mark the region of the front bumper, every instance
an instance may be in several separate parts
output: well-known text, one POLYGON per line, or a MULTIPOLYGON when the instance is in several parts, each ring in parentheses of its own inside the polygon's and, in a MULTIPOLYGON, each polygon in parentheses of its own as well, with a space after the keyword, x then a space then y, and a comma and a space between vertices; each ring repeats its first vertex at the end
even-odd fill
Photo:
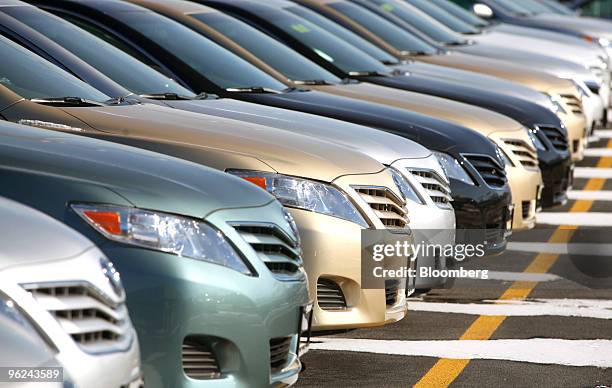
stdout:
POLYGON ((512 195, 512 201, 514 208, 512 224, 512 230, 519 230, 530 229, 536 226, 536 213, 542 195, 543 183, 541 174, 539 170, 528 170, 523 168, 511 167, 507 167, 506 170, 512 195))
POLYGON ((478 245, 484 243, 486 255, 493 255, 501 253, 505 250, 507 244, 508 230, 512 217, 512 200, 510 191, 506 189, 494 189, 484 186, 472 186, 451 178, 451 187, 453 198, 453 206, 455 210, 457 229, 457 243, 478 245))
POLYGON ((314 331, 333 330, 378 326, 401 320, 406 315, 406 305, 404 287, 397 292, 396 302, 387 306, 384 285, 377 289, 361 289, 361 228, 356 224, 340 219, 302 210, 289 209, 298 225, 302 242, 304 266, 309 278, 309 292, 315 300, 312 327, 314 331), (326 298, 324 303, 322 298, 332 287, 336 290, 339 300, 344 299, 344 305, 336 304, 326 298))
POLYGON ((559 114, 560 118, 565 125, 567 129, 568 141, 570 149, 572 162, 576 162, 581 161, 584 157, 585 145, 585 141, 588 135, 588 128, 586 118, 584 115, 570 114, 559 114))
MULTIPOLYGON (((573 174, 573 164, 567 151, 563 152, 557 151, 547 151, 538 150, 538 156, 540 168, 543 177, 544 187, 542 192, 541 203, 541 208, 549 208, 562 205, 567 202, 567 192, 572 184, 573 174)), ((552 147, 549 143, 547 147, 552 147)))

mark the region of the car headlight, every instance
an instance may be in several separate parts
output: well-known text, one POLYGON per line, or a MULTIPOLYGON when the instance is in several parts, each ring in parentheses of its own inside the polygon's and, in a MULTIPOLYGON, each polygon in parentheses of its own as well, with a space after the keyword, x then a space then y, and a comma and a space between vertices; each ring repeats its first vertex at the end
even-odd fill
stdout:
POLYGON ((563 107, 553 96, 547 94, 548 98, 548 108, 553 112, 556 114, 565 114, 567 113, 563 107))
POLYGON ((238 176, 264 189, 273 195, 285 206, 306 210, 343 219, 353 222, 365 228, 369 226, 363 217, 344 193, 330 185, 305 179, 297 178, 280 174, 242 170, 227 170, 228 173, 238 176))
POLYGON ((513 167, 515 166, 514 164, 506 153, 498 146, 495 148, 497 149, 497 153, 499 157, 504 163, 504 167, 509 166, 509 167, 513 167))
POLYGON ((536 149, 539 150, 545 151, 546 147, 538 137, 535 131, 528 129, 526 129, 526 131, 536 149))
POLYGON ((405 200, 409 200, 419 204, 424 204, 424 203, 412 186, 407 180, 397 169, 393 167, 389 167, 389 170, 397 187, 398 187, 401 193, 405 200))
POLYGON ((83 219, 97 231, 110 240, 118 242, 173 254, 179 256, 203 261, 224 266, 244 274, 251 275, 252 271, 247 264, 220 231, 204 222, 190 218, 130 207, 95 204, 72 204, 72 209, 83 219))
POLYGON ((603 37, 601 37, 597 39, 598 44, 604 48, 608 47, 610 46, 610 42, 607 38, 603 37))
POLYGON ((463 167, 460 162, 450 155, 440 152, 434 152, 434 154, 437 158, 446 175, 448 179, 452 178, 463 182, 470 185, 475 185, 474 181, 463 167))

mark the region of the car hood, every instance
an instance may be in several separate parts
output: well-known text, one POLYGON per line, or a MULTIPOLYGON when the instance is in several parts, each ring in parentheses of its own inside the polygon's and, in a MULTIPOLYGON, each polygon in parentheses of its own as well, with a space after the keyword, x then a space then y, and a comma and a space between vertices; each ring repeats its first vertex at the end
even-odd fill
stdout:
POLYGON ((272 107, 232 99, 222 98, 224 99, 164 101, 165 104, 174 108, 253 123, 281 129, 296 133, 314 137, 352 148, 365 154, 385 165, 389 165, 400 159, 409 159, 426 158, 432 154, 428 149, 417 143, 401 137, 371 128, 338 120, 306 113, 272 107))
POLYGON ((435 77, 436 79, 440 79, 467 84, 480 88, 491 90, 503 90, 505 94, 520 98, 524 98, 543 106, 547 106, 548 100, 545 95, 533 89, 517 83, 509 81, 505 79, 493 76, 470 71, 427 63, 417 62, 411 62, 403 64, 393 65, 394 69, 423 76, 435 77))
POLYGON ((235 97, 252 102, 321 115, 381 129, 410 139, 432 150, 446 152, 473 152, 477 149, 495 158, 495 150, 489 147, 490 143, 487 138, 467 128, 429 116, 393 107, 315 91, 305 92, 296 92, 277 94, 242 94, 235 97))
POLYGON ((608 22, 590 18, 575 17, 551 14, 539 14, 527 19, 530 26, 537 26, 541 28, 547 28, 555 30, 571 30, 581 35, 588 34, 592 36, 599 37, 612 38, 612 27, 608 22))
POLYGON ((3 229, 0 235, 0 271, 10 267, 66 259, 74 257, 93 247, 93 243, 72 229, 52 218, 40 212, 29 207, 8 199, 0 197, 0 216, 4 225, 10 226, 3 229), (29 243, 32 239, 28 237, 34 237, 36 241, 35 247, 29 243), (45 247, 41 251, 40 247, 45 247))
MULTIPOLYGON (((211 116, 149 104, 91 108, 65 108, 64 111, 78 118, 97 130, 134 138, 165 142, 172 144, 188 144, 198 149, 238 153, 259 160, 268 166, 274 172, 328 182, 345 175, 377 173, 384 169, 381 164, 363 154, 332 143, 274 128, 219 117, 211 116)), ((240 165, 213 165, 209 165, 223 170, 245 168, 240 165)), ((163 152, 163 148, 155 150, 163 152)))
POLYGON ((318 90, 353 98, 371 101, 417 112, 452 122, 477 131, 485 136, 497 130, 508 131, 522 129, 522 125, 514 120, 497 113, 471 105, 439 97, 367 83, 336 85, 316 87, 318 90))
POLYGON ((270 194, 243 180, 197 164, 144 150, 86 137, 2 122, 0 126, 0 150, 3 168, 35 174, 60 177, 67 182, 83 183, 83 190, 108 190, 137 207, 200 218, 220 209, 262 206, 274 200, 270 194))

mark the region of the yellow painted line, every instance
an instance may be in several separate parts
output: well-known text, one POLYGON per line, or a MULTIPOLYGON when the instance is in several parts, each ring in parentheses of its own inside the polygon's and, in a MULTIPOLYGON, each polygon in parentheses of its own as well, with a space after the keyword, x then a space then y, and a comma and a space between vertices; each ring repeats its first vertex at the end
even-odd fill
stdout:
MULTIPOLYGON (((414 386, 418 388, 428 388, 447 387, 459 376, 471 360, 462 359, 439 359, 425 375, 414 386)), ((488 340, 507 317, 503 316, 479 316, 461 336, 459 340, 488 340)), ((538 282, 516 281, 500 296, 499 300, 524 299, 531 293, 538 282)), ((547 273, 559 258, 558 254, 541 253, 536 256, 523 272, 531 273, 547 273)), ((563 225, 558 227, 547 242, 558 243, 569 242, 577 227, 570 225, 563 225)), ((587 212, 593 207, 593 201, 587 200, 577 200, 571 208, 569 212, 587 212)), ((583 190, 588 191, 601 191, 605 184, 605 179, 593 178, 588 181, 583 190)), ((597 168, 607 168, 612 167, 612 157, 601 157, 597 164, 597 168)), ((612 138, 607 143, 607 148, 612 148, 612 138)))

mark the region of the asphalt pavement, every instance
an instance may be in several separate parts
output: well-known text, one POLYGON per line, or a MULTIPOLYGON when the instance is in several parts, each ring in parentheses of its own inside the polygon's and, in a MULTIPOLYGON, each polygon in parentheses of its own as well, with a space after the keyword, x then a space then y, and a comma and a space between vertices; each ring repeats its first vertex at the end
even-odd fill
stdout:
POLYGON ((612 155, 612 130, 599 130, 591 140, 586 158, 577 164, 574 186, 567 204, 554 209, 546 209, 543 218, 549 224, 539 224, 534 231, 513 233, 509 250, 500 256, 474 260, 464 265, 466 269, 489 269, 490 279, 458 279, 451 289, 435 290, 424 296, 414 296, 410 299, 408 315, 400 322, 379 328, 363 329, 314 337, 311 349, 303 358, 306 368, 300 377, 298 387, 405 387, 410 386, 433 387, 450 385, 454 387, 507 386, 516 387, 539 386, 562 387, 612 387, 612 255, 600 252, 596 255, 589 254, 594 246, 612 248, 612 156, 598 156, 601 149, 609 149, 612 155))

